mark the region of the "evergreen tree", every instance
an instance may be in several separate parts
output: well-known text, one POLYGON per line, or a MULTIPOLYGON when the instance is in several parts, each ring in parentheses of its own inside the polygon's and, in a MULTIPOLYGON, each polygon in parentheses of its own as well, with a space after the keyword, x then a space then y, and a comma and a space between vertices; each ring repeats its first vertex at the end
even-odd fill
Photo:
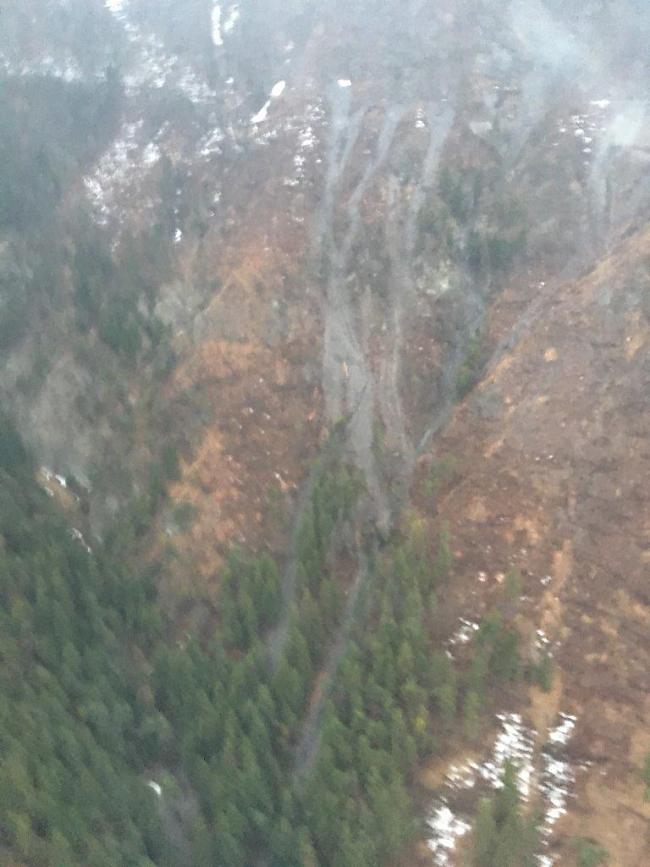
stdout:
POLYGON ((494 867, 494 854, 497 843, 497 828, 494 816, 492 800, 483 797, 479 803, 477 816, 474 828, 473 841, 472 864, 476 867, 494 867))
POLYGON ((479 733, 480 717, 480 709, 481 705, 480 698, 477 692, 469 689, 465 695, 463 709, 463 724, 465 737, 470 741, 475 741, 479 733))

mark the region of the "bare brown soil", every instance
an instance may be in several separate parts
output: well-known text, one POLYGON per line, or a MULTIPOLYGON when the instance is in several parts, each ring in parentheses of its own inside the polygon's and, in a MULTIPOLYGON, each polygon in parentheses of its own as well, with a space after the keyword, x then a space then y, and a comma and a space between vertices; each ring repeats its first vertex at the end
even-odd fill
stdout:
MULTIPOLYGON (((480 385, 467 398, 422 461, 414 496, 422 512, 431 515, 433 525, 448 524, 454 541, 456 578, 451 591, 457 610, 467 617, 482 612, 496 595, 505 570, 516 565, 525 576, 520 628, 540 628, 559 645, 554 686, 548 695, 532 688, 525 713, 542 733, 559 709, 579 717, 572 749, 576 762, 589 764, 579 776, 577 796, 558 828, 562 864, 573 864, 572 836, 591 836, 611 852, 611 864, 632 867, 650 862, 650 805, 644 801, 639 772, 650 741, 650 587, 648 571, 650 539, 650 452, 646 435, 650 418, 649 361, 650 325, 641 300, 650 289, 650 230, 625 240, 591 272, 571 283, 538 289, 545 294, 535 316, 523 318, 518 341, 496 356, 480 385), (441 455, 455 456, 459 471, 452 487, 437 497, 427 495, 424 480, 429 463, 441 455), (481 412, 487 399, 496 411, 481 412)), ((496 340, 513 327, 516 288, 505 294, 492 311, 491 329, 496 340)))

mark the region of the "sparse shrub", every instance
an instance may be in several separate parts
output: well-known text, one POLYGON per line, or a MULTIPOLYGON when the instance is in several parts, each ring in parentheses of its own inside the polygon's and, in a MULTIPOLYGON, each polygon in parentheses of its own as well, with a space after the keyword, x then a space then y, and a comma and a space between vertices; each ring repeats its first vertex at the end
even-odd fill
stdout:
POLYGON ((176 446, 172 443, 168 443, 162 448, 161 460, 164 476, 167 481, 174 481, 179 479, 180 475, 180 471, 178 453, 176 446))
POLYGON ((513 567, 507 571, 505 578, 505 594, 507 599, 512 602, 516 601, 521 597, 523 589, 523 580, 520 570, 515 567, 513 567))
POLYGON ((21 438, 12 421, 0 411, 0 469, 13 474, 19 471, 29 471, 32 466, 32 460, 24 446, 21 438))
POLYGON ((191 502, 181 502, 174 507, 173 514, 173 519, 176 526, 180 532, 185 532, 191 527, 196 515, 196 508, 191 502))
POLYGON ((473 200, 472 191, 466 189, 465 183, 463 175, 453 173, 447 168, 443 168, 440 174, 439 183, 439 192, 442 199, 447 206, 451 214, 458 223, 464 223, 468 218, 471 212, 473 204, 473 200))
POLYGON ((457 473, 457 460, 452 456, 445 456, 432 462, 425 484, 425 491, 428 496, 434 495, 451 482, 455 477, 457 473))
POLYGON ((573 844, 577 854, 577 861, 578 867, 597 867, 606 863, 609 857, 608 851, 594 840, 591 838, 575 838, 573 844))
POLYGON ((0 351, 9 349, 21 336, 29 320, 29 304, 24 288, 16 284, 9 287, 0 286, 0 351))
POLYGON ((551 655, 547 652, 543 656, 538 668, 537 677, 540 687, 545 691, 550 691, 552 685, 553 671, 553 661, 551 655))
POLYGON ((440 230, 440 219, 433 202, 429 202, 422 207, 418 216, 418 235, 436 235, 440 230))
POLYGON ((487 239, 487 256, 490 269, 495 272, 504 271, 508 269, 512 264, 517 255, 525 249, 526 238, 526 234, 523 229, 513 237, 509 237, 504 235, 494 234, 490 235, 487 239))
POLYGON ((472 337, 468 343, 464 360, 459 369, 456 380, 456 395, 459 400, 466 396, 478 381, 487 357, 485 342, 481 334, 477 334, 472 337))
POLYGON ((114 351, 125 357, 131 362, 135 361, 141 346, 141 336, 133 304, 119 299, 111 299, 100 312, 98 326, 99 337, 114 351))

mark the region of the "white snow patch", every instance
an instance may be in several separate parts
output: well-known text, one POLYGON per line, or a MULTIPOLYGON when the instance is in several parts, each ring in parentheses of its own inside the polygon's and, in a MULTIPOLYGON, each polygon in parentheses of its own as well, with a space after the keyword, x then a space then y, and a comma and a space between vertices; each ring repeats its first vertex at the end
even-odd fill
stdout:
POLYGON ((93 553, 90 547, 86 542, 84 537, 81 531, 76 528, 71 528, 71 537, 80 542, 87 552, 89 554, 93 553))
MULTIPOLYGON (((436 867, 447 867, 452 864, 452 854, 457 839, 467 831, 469 826, 463 817, 454 813, 454 794, 473 788, 482 781, 492 788, 500 788, 503 784, 503 773, 507 761, 515 766, 517 787, 523 801, 528 801, 532 795, 532 787, 535 780, 533 760, 536 732, 523 724, 521 716, 515 713, 497 715, 501 728, 490 754, 482 763, 470 761, 460 766, 452 765, 447 772, 444 783, 445 792, 436 801, 427 823, 434 835, 426 842, 433 854, 436 867)), ((543 811, 541 828, 543 850, 536 855, 539 867, 552 867, 556 859, 547 851, 553 827, 564 812, 576 778, 564 751, 575 729, 576 717, 561 712, 558 724, 550 731, 547 744, 541 753, 538 788, 543 811)), ((548 640, 541 630, 536 634, 542 644, 548 640)))
POLYGON ((622 112, 615 117, 610 127, 609 134, 612 144, 621 147, 629 147, 635 144, 644 124, 646 108, 642 102, 638 101, 632 103, 622 112))
POLYGON ((223 132, 220 128, 216 128, 204 136, 199 142, 199 153, 204 157, 208 157, 214 154, 220 154, 221 152, 220 143, 226 138, 223 132))
POLYGON ((492 131, 493 125, 491 121, 487 120, 482 121, 478 120, 470 122, 469 126, 472 133, 479 137, 487 134, 492 131))
POLYGON ((601 99, 599 100, 591 100, 590 105, 594 106, 601 109, 605 109, 611 104, 610 100, 606 99, 601 99))
POLYGON ((212 41, 216 48, 223 46, 223 40, 221 30, 221 8, 219 4, 214 4, 211 14, 211 31, 212 41))
MULTIPOLYGON (((162 40, 152 33, 148 33, 127 18, 124 12, 125 0, 105 0, 106 7, 123 26, 132 49, 133 53, 125 65, 124 83, 129 96, 143 87, 161 88, 166 85, 174 86, 183 92, 194 104, 213 100, 217 94, 208 86, 207 81, 201 79, 191 67, 183 63, 177 55, 168 54, 162 40)), ((213 39, 220 38, 220 29, 215 27, 215 22, 220 14, 220 7, 214 6, 212 12, 213 39)))
POLYGON ((183 233, 181 229, 178 227, 175 231, 174 238, 174 243, 176 244, 180 243, 183 237, 183 233))
POLYGON ((143 121, 135 123, 125 123, 118 137, 100 159, 92 173, 83 178, 83 183, 88 197, 93 207, 96 221, 101 225, 107 225, 111 217, 120 210, 120 195, 137 189, 138 183, 143 181, 161 158, 161 148, 157 142, 164 130, 160 130, 153 140, 142 142, 138 140, 142 131, 143 121))
MULTIPOLYGON (((511 761, 515 767, 517 787, 523 800, 528 801, 533 775, 533 749, 535 732, 524 726, 520 714, 498 714, 502 729, 496 740, 490 757, 481 764, 471 761, 463 766, 451 766, 445 778, 445 787, 451 792, 472 788, 481 780, 495 789, 503 786, 502 778, 506 762, 511 761)), ((446 798, 442 797, 436 804, 427 822, 434 835, 426 841, 433 854, 435 867, 446 867, 452 863, 451 858, 457 839, 468 831, 471 826, 463 819, 453 813, 446 798)))
POLYGON ((538 629, 536 633, 536 637, 535 644, 536 649, 541 652, 550 653, 550 641, 543 630, 538 629))
POLYGON ((433 836, 426 842, 434 857, 434 864, 438 867, 445 867, 451 863, 450 858, 456 846, 456 841, 471 829, 471 825, 454 814, 446 804, 442 803, 433 813, 431 817, 426 822, 433 832, 433 836))
POLYGON ((268 116, 268 110, 271 104, 271 100, 280 97, 286 88, 286 81, 281 80, 272 87, 269 98, 261 109, 252 117, 250 122, 253 124, 258 124, 264 122, 268 116))
POLYGON ((239 6, 240 5, 236 4, 230 7, 228 16, 223 25, 223 32, 227 34, 231 33, 240 17, 240 11, 239 6))
POLYGON ((286 81, 282 80, 274 85, 271 90, 270 94, 271 98, 277 98, 281 96, 285 89, 286 85, 286 81))
POLYGON ((499 788, 503 785, 502 776, 507 762, 512 762, 516 767, 517 787, 524 802, 528 800, 533 772, 533 766, 532 762, 535 732, 523 725, 521 715, 514 713, 497 715, 502 725, 502 730, 497 737, 493 750, 492 759, 485 762, 479 770, 480 776, 494 787, 499 788))
POLYGON ((263 107, 251 118, 251 124, 258 124, 263 122, 267 119, 268 115, 268 110, 270 106, 270 100, 267 100, 263 107))
POLYGON ((561 722, 557 727, 550 732, 549 737, 549 743, 558 744, 566 745, 569 741, 573 733, 577 719, 575 716, 567 714, 560 714, 561 722))
POLYGON ((562 752, 562 748, 566 746, 570 740, 575 727, 576 717, 568 714, 560 713, 560 722, 549 734, 549 745, 542 753, 542 774, 539 788, 544 800, 545 810, 542 826, 542 835, 546 845, 552 833, 552 829, 555 824, 566 812, 566 804, 571 795, 575 779, 575 774, 570 763, 562 752))
POLYGON ((152 780, 147 780, 146 785, 152 789, 156 795, 159 799, 162 795, 162 789, 160 785, 156 782, 152 780))
POLYGON ((468 643, 480 627, 478 623, 467 620, 461 617, 459 621, 461 625, 448 641, 449 646, 468 643))
POLYGON ((352 83, 352 81, 348 79, 338 79, 337 82, 340 88, 347 88, 351 87, 352 83))
POLYGON ((316 145, 318 140, 311 125, 307 127, 299 133, 299 145, 302 150, 312 150, 316 145))
POLYGON ((151 142, 143 149, 142 161, 145 166, 151 166, 158 162, 161 156, 161 152, 159 146, 153 142, 151 142))
POLYGON ((18 63, 11 60, 3 54, 0 54, 0 67, 6 74, 19 77, 36 76, 50 77, 62 80, 68 83, 82 80, 84 76, 81 69, 75 59, 70 56, 57 59, 48 54, 28 62, 18 63))
POLYGON ((176 83, 177 88, 195 104, 209 102, 216 96, 214 92, 205 81, 198 77, 196 73, 188 67, 182 68, 176 83))

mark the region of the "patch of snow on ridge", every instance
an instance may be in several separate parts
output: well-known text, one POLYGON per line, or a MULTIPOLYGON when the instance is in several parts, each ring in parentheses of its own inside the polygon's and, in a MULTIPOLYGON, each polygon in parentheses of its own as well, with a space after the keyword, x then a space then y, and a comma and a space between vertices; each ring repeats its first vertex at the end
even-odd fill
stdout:
POLYGON ((500 788, 503 784, 502 778, 506 763, 511 762, 516 768, 516 775, 517 787, 521 796, 524 801, 528 801, 533 773, 533 756, 535 732, 524 725, 521 716, 515 713, 497 715, 502 725, 502 729, 495 742, 492 759, 487 761, 480 767, 479 772, 482 777, 495 788, 500 788))
POLYGON ((215 154, 220 154, 221 152, 220 144, 224 141, 225 135, 221 129, 217 127, 205 135, 199 142, 198 146, 200 155, 204 157, 209 157, 215 154))
POLYGON ((88 554, 92 554, 92 549, 86 542, 84 537, 81 531, 77 528, 72 528, 70 532, 72 537, 82 545, 85 549, 88 554))
MULTIPOLYGON (((565 749, 571 738, 575 727, 576 717, 561 712, 559 724, 550 731, 547 745, 542 752, 542 767, 539 788, 544 808, 544 812, 541 828, 541 837, 544 847, 547 848, 555 824, 566 812, 566 805, 573 792, 575 781, 575 773, 566 755, 565 749)), ((542 867, 551 867, 555 862, 555 856, 543 852, 538 861, 542 867)))
POLYGON ((443 802, 426 822, 433 832, 433 837, 428 840, 427 844, 434 856, 434 864, 438 867, 446 867, 450 862, 450 857, 456 846, 456 841, 471 829, 471 825, 455 815, 444 802, 443 802))
POLYGON ((461 765, 450 765, 439 794, 426 821, 431 834, 426 844, 433 854, 433 864, 437 867, 450 867, 453 863, 453 853, 457 839, 467 832, 474 817, 479 797, 501 787, 506 763, 511 762, 515 769, 517 788, 524 803, 534 798, 535 782, 543 814, 541 824, 541 851, 536 855, 539 867, 553 867, 556 858, 548 851, 554 825, 565 812, 575 781, 575 774, 567 757, 566 750, 576 725, 576 717, 562 712, 556 724, 549 732, 547 742, 535 759, 536 730, 525 725, 520 714, 504 713, 496 716, 502 726, 492 748, 482 761, 468 761, 461 765))
POLYGON ((212 41, 215 47, 219 47, 223 46, 223 40, 221 32, 221 8, 219 4, 214 4, 211 14, 211 31, 212 41))
POLYGON ((161 152, 159 146, 153 142, 150 142, 144 149, 142 155, 142 161, 145 166, 152 166, 161 158, 161 152))
POLYGON ((124 191, 131 188, 148 175, 151 170, 160 160, 162 153, 160 146, 154 141, 140 140, 143 122, 125 122, 119 135, 110 148, 102 155, 93 172, 83 178, 83 184, 94 211, 95 219, 99 225, 108 225, 109 219, 117 213, 117 197, 124 191))
POLYGON ((561 722, 557 727, 550 732, 549 737, 549 742, 555 744, 561 744, 566 745, 569 741, 574 731, 576 720, 575 716, 567 714, 560 714, 561 722))
POLYGON ((4 54, 0 54, 0 69, 9 75, 20 77, 37 76, 49 77, 59 79, 69 83, 83 80, 84 76, 80 67, 75 59, 70 56, 65 58, 57 59, 49 55, 42 56, 28 63, 24 62, 18 63, 11 60, 4 54))
POLYGON ((258 124, 264 122, 268 116, 268 111, 272 100, 280 97, 283 93, 286 87, 286 81, 281 80, 272 87, 269 98, 261 109, 252 117, 250 122, 253 124, 258 124))
POLYGON ((161 798, 162 794, 162 789, 160 785, 156 782, 152 780, 148 780, 146 785, 153 790, 157 797, 161 798))
MULTIPOLYGON (((142 88, 149 87, 157 89, 167 86, 174 86, 195 104, 208 102, 216 99, 216 94, 202 78, 176 55, 168 53, 162 40, 152 33, 145 32, 142 28, 128 19, 124 12, 126 5, 125 0, 105 0, 105 6, 113 14, 114 18, 122 24, 133 53, 124 66, 123 78, 127 94, 132 95, 142 88)), ((213 28, 213 37, 216 35, 213 28)))
POLYGON ((264 122, 267 118, 268 114, 268 110, 270 106, 270 100, 267 100, 263 107, 251 118, 251 124, 258 124, 264 122))
POLYGON ((284 91, 286 87, 286 81, 282 80, 274 85, 271 90, 271 98, 277 98, 281 96, 284 91))
POLYGON ((351 87, 352 83, 351 80, 347 79, 338 79, 337 83, 338 83, 339 87, 344 88, 346 88, 351 87))
POLYGON ((426 842, 434 857, 433 862, 436 867, 448 867, 453 863, 451 859, 458 838, 464 835, 471 827, 470 823, 453 811, 451 804, 454 795, 462 790, 472 789, 482 782, 492 788, 499 788, 503 785, 502 778, 506 763, 510 761, 515 766, 517 786, 523 800, 528 800, 533 776, 533 754, 535 731, 524 726, 520 714, 511 713, 497 715, 502 725, 489 757, 481 764, 471 761, 462 766, 451 766, 445 778, 444 789, 448 794, 443 794, 434 805, 433 811, 426 821, 433 834, 426 842))
POLYGON ((447 643, 451 646, 468 643, 480 627, 478 623, 467 620, 463 618, 459 618, 460 626, 447 643))
POLYGON ((236 4, 232 6, 231 5, 228 16, 223 25, 223 32, 227 34, 231 33, 240 17, 240 11, 239 6, 240 5, 236 4))

